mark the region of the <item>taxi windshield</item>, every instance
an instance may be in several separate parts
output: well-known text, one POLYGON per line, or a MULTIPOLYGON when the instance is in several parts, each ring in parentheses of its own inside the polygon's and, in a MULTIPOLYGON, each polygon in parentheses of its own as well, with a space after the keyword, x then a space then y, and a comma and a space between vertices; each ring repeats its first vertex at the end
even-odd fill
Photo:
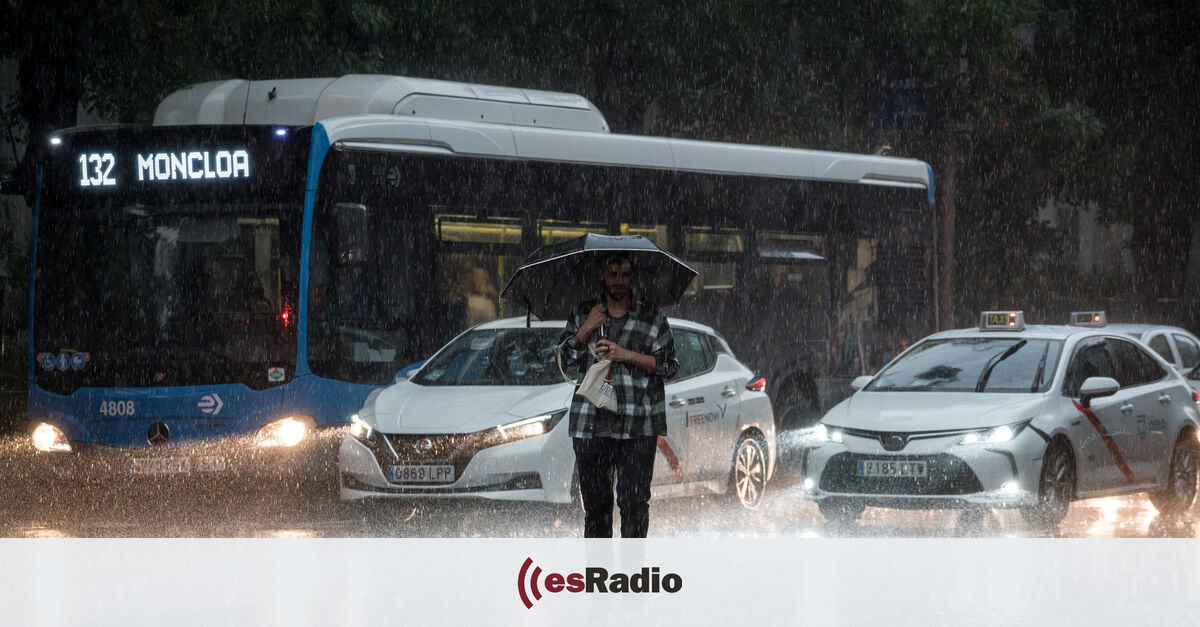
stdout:
POLYGON ((497 385, 501 386, 524 385, 548 385, 563 382, 555 361, 557 341, 562 332, 560 328, 508 328, 474 330, 459 336, 436 355, 412 381, 417 384, 435 386, 497 385))
POLYGON ((1013 337, 968 337, 928 340, 919 344, 881 371, 865 389, 869 391, 913 391, 1026 393, 1043 392, 1049 387, 1062 347, 1062 340, 1032 339, 1013 337))

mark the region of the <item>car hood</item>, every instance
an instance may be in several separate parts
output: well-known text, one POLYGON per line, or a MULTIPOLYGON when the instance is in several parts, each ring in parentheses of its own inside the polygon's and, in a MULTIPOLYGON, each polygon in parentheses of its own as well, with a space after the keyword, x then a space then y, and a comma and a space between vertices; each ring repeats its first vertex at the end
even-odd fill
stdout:
POLYGON ((880 392, 860 391, 833 408, 822 420, 830 426, 878 431, 900 431, 905 432, 983 428, 1008 424, 1031 418, 1039 412, 1045 398, 1043 394, 1013 394, 958 392, 880 392))
POLYGON ((401 381, 385 389, 374 401, 373 427, 384 433, 467 433, 485 429, 516 420, 568 408, 573 387, 566 383, 540 386, 423 386, 407 381, 401 381))

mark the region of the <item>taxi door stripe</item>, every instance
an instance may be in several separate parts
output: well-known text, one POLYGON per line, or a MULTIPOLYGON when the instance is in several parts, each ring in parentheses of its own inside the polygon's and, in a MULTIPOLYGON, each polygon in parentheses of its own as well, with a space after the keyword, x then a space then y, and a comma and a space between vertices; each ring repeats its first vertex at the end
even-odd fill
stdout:
POLYGON ((657 446, 667 461, 676 478, 676 483, 682 483, 683 479, 683 472, 680 463, 671 447, 664 436, 657 436, 657 446))
POLYGON ((1117 445, 1109 433, 1092 410, 1084 407, 1077 401, 1072 401, 1076 408, 1086 417, 1102 438, 1119 468, 1128 481, 1133 481, 1134 477, 1133 473, 1126 463, 1117 445))

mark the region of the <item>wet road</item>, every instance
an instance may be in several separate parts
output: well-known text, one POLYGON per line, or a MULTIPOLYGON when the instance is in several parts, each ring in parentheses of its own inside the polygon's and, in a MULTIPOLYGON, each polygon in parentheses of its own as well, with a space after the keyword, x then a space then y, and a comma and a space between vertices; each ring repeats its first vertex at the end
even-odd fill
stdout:
MULTIPOLYGON (((0 537, 578 537, 581 533, 581 513, 568 507, 471 499, 342 504, 328 491, 312 487, 290 488, 276 484, 266 487, 240 482, 199 482, 147 481, 121 486, 102 485, 86 486, 57 483, 30 471, 28 452, 10 438, 0 442, 0 537)), ((782 468, 757 510, 750 511, 720 496, 652 500, 650 536, 667 537, 1037 537, 1200 537, 1200 507, 1176 519, 1159 516, 1145 495, 1076 501, 1061 526, 1049 534, 1031 529, 1015 511, 993 511, 976 518, 953 511, 903 511, 868 508, 855 526, 828 525, 814 504, 800 500, 797 478, 782 468)))

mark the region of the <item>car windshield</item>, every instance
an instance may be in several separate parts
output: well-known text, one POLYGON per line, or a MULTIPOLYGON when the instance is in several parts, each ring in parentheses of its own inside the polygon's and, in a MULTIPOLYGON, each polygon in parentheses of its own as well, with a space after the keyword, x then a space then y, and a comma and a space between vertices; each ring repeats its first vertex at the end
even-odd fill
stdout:
POLYGON ((1012 337, 972 337, 924 341, 881 371, 865 389, 871 391, 932 391, 1028 393, 1046 391, 1057 364, 1063 342, 1057 340, 1016 338, 1012 337))
POLYGON ((513 386, 518 385, 549 385, 564 381, 556 364, 556 344, 562 332, 559 328, 505 328, 473 330, 458 337, 436 354, 412 381, 417 384, 450 386, 481 385, 513 386))

